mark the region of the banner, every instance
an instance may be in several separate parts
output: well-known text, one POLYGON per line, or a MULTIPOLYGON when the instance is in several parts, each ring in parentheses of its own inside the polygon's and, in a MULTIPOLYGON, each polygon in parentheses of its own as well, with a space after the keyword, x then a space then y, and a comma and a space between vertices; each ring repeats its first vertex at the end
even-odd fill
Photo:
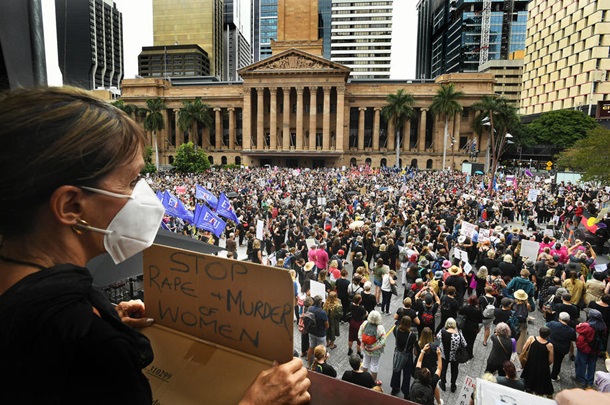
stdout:
POLYGON ((192 212, 186 208, 180 199, 173 195, 169 191, 165 191, 163 198, 162 203, 166 210, 166 214, 175 217, 180 218, 185 221, 191 224, 195 223, 194 222, 194 216, 192 212))
POLYGON ((531 202, 536 202, 539 194, 540 194, 540 190, 536 189, 530 189, 528 192, 527 200, 531 202))
POLYGON ((226 223, 215 214, 206 206, 197 204, 195 218, 195 226, 200 229, 206 230, 212 232, 216 237, 220 237, 226 226, 226 223))
POLYGON ((240 222, 236 215, 233 211, 233 209, 228 199, 223 192, 221 193, 216 208, 216 213, 221 216, 234 221, 235 223, 239 224, 240 222))
POLYGON ((196 193, 195 198, 205 200, 210 206, 211 207, 216 207, 218 204, 218 200, 213 194, 203 187, 198 184, 196 184, 196 193))

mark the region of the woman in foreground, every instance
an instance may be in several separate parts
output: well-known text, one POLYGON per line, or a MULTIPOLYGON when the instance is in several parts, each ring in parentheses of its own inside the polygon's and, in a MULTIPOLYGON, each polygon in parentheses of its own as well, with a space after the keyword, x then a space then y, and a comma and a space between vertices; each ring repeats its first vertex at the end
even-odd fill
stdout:
MULTIPOLYGON (((116 264, 151 246, 165 211, 147 183, 138 177, 143 165, 144 132, 122 111, 80 89, 43 88, 30 90, 20 90, 0 96, 0 149, 4 152, 0 164, 0 208, 5 216, 0 223, 0 355, 3 365, 0 375, 4 389, 0 391, 0 403, 39 404, 152 404, 152 395, 149 383, 142 371, 153 360, 153 352, 148 339, 133 328, 151 325, 154 320, 146 318, 143 303, 133 300, 114 307, 99 290, 93 288, 91 275, 84 265, 93 258, 107 251, 116 264)), ((245 394, 242 404, 283 403, 307 403, 309 381, 299 358, 290 362, 262 372, 245 394)))

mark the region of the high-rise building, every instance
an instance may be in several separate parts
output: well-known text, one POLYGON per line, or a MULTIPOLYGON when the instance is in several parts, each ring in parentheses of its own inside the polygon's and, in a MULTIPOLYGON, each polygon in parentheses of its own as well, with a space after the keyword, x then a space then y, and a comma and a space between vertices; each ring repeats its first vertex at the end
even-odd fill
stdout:
POLYGON ((55 0, 56 10, 58 55, 60 69, 63 75, 63 83, 91 90, 101 88, 118 87, 124 75, 122 16, 112 0, 55 0))
POLYGON ((490 60, 507 60, 515 51, 524 50, 528 0, 420 0, 417 6, 418 14, 418 40, 416 74, 418 78, 430 79, 445 73, 464 72, 477 72, 480 65, 490 60), (486 3, 490 8, 484 10, 486 3))
POLYGON ((277 39, 278 10, 277 12, 278 0, 258 0, 260 3, 259 31, 260 43, 260 54, 259 61, 267 58, 272 55, 271 48, 271 40, 277 39))
POLYGON ((527 36, 524 63, 523 86, 520 112, 526 116, 554 110, 573 108, 581 109, 586 113, 594 113, 597 102, 610 99, 610 83, 606 78, 606 73, 610 68, 610 59, 608 49, 610 30, 607 20, 610 13, 610 3, 603 1, 532 0, 529 7, 530 17, 527 24, 527 36))
POLYGON ((250 45, 243 34, 243 26, 241 23, 241 10, 239 1, 235 0, 224 0, 224 19, 223 36, 225 55, 225 72, 222 78, 225 81, 235 81, 239 80, 238 70, 252 63, 252 50, 250 45))
POLYGON ((323 56, 327 59, 331 60, 331 32, 332 10, 332 0, 318 0, 318 13, 319 17, 318 21, 319 29, 319 38, 323 38, 323 56))
POLYGON ((143 47, 141 52, 138 56, 138 75, 144 77, 169 78, 187 76, 210 76, 210 64, 208 55, 203 49, 196 45, 191 45, 178 45, 143 47))
POLYGON ((304 2, 300 0, 278 0, 277 5, 277 13, 278 21, 276 38, 271 40, 272 55, 274 55, 293 48, 297 48, 314 55, 322 55, 322 39, 319 38, 319 20, 318 5, 316 1, 308 2, 304 2))
POLYGON ((353 2, 353 0, 332 0, 331 53, 331 60, 350 67, 352 77, 369 79, 374 78, 389 79, 390 72, 392 30, 392 12, 393 0, 374 0, 353 2))
POLYGON ((154 46, 196 44, 208 53, 210 61, 211 75, 222 79, 224 70, 223 45, 223 0, 203 0, 186 2, 182 0, 153 0, 153 38, 154 46))

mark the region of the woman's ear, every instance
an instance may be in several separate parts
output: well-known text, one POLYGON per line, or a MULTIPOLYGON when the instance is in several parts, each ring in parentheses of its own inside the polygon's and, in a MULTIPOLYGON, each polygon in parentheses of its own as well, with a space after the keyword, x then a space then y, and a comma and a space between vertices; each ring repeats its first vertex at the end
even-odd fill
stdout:
POLYGON ((58 188, 51 195, 49 202, 51 211, 55 220, 63 224, 72 226, 72 225, 76 224, 77 220, 82 218, 84 210, 84 198, 83 190, 75 186, 66 185, 58 188))

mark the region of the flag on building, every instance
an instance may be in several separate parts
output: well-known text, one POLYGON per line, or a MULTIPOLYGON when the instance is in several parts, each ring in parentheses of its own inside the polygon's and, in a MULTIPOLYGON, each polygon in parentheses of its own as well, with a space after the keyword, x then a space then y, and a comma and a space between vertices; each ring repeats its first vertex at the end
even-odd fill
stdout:
POLYGON ((239 224, 240 222, 237 216, 234 212, 229 200, 224 193, 221 193, 218 199, 218 203, 216 207, 216 213, 221 216, 234 221, 235 223, 239 224))
POLYGON ((198 184, 196 184, 196 193, 195 198, 205 200, 210 206, 211 207, 216 207, 218 203, 218 199, 210 192, 206 189, 198 184))

